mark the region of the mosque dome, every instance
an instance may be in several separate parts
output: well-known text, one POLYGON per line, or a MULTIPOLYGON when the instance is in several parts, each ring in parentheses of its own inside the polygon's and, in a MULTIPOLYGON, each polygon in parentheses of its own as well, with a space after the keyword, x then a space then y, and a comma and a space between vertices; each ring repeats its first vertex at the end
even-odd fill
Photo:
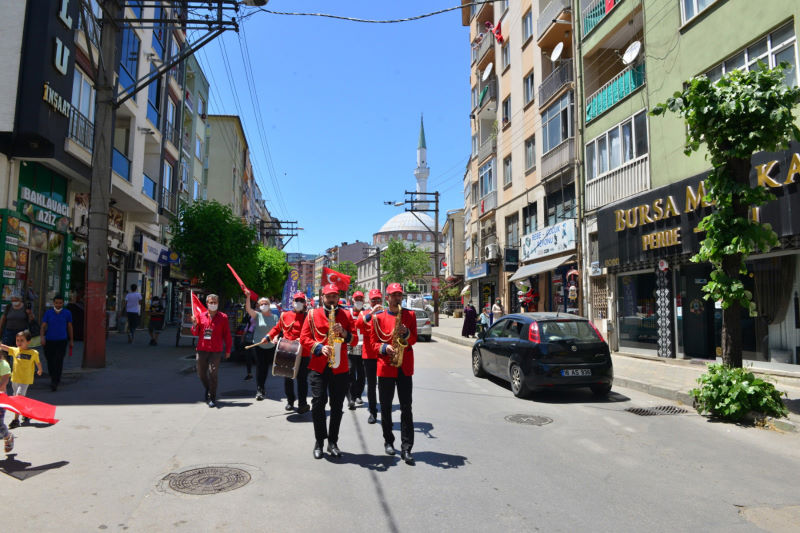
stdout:
POLYGON ((403 212, 394 216, 385 223, 376 233, 415 232, 429 232, 428 227, 433 231, 435 222, 431 216, 426 213, 419 212, 415 214, 410 212, 403 212), (425 224, 429 225, 426 227, 425 224))

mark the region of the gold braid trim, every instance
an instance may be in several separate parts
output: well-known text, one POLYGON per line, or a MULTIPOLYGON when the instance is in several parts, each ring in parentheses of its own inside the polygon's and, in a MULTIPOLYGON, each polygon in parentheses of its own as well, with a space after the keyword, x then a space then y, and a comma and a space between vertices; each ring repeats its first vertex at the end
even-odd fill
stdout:
POLYGON ((281 322, 281 326, 282 324, 284 334, 286 333, 284 332, 292 327, 292 326, 296 321, 296 313, 295 316, 295 320, 294 320, 290 323, 287 325, 284 319, 282 317, 281 322))
POLYGON ((313 337, 316 342, 312 350, 316 347, 317 344, 323 344, 324 346, 324 342, 327 338, 327 335, 320 335, 317 329, 314 318, 314 309, 309 314, 309 318, 311 319, 311 323, 310 327, 313 337), (322 340, 319 338, 322 337, 322 340))
MULTIPOLYGON (((376 329, 378 339, 383 343, 391 343, 392 334, 390 331, 387 335, 380 327, 379 319, 377 321, 377 316, 373 315, 371 322, 373 322, 373 325, 376 329)), ((401 322, 402 320, 402 309, 401 312, 401 322)), ((387 314, 389 313, 387 310, 387 314)))

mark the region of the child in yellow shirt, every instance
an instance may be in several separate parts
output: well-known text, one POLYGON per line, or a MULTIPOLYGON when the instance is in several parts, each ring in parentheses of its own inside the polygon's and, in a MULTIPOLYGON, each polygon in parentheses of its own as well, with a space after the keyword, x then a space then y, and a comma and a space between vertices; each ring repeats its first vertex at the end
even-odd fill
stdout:
MULTIPOLYGON (((12 391, 12 395, 26 396, 28 386, 32 384, 34 379, 34 366, 36 367, 37 373, 40 377, 43 371, 37 350, 29 348, 29 344, 32 337, 30 331, 26 329, 16 334, 16 347, 11 347, 0 343, 0 349, 4 350, 14 359, 13 364, 13 369, 11 377, 12 391)), ((19 427, 20 423, 19 418, 19 414, 15 413, 14 420, 7 426, 12 429, 19 427)), ((28 419, 23 417, 22 423, 27 423, 28 419)))

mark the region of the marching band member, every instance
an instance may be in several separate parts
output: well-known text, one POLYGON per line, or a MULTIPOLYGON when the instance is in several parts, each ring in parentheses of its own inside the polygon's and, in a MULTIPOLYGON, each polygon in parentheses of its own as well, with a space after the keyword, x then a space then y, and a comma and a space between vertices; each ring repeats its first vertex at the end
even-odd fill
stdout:
POLYGON ((327 452, 336 459, 342 455, 338 447, 338 435, 343 412, 342 408, 349 381, 348 376, 349 365, 345 350, 353 337, 353 325, 349 312, 338 306, 338 287, 334 284, 329 284, 323 287, 323 306, 310 312, 301 332, 300 341, 304 350, 312 353, 309 365, 309 378, 312 394, 312 412, 315 436, 314 459, 323 458, 323 440, 328 439, 327 452), (326 428, 325 405, 330 397, 330 425, 326 428), (337 361, 336 355, 337 351, 339 356, 337 361))
POLYGON ((413 346, 417 340, 416 318, 414 312, 401 307, 403 296, 403 287, 398 283, 392 283, 387 287, 388 301, 388 311, 373 316, 372 337, 373 348, 378 354, 377 372, 382 426, 386 454, 395 455, 392 416, 392 405, 396 387, 401 410, 401 457, 408 464, 415 463, 411 454, 414 440, 414 433, 412 409, 412 398, 414 361, 413 346))
MULTIPOLYGON (((350 386, 348 396, 348 406, 350 410, 354 410, 357 404, 363 404, 362 396, 365 383, 364 365, 362 357, 364 344, 369 342, 368 337, 364 335, 363 327, 359 328, 356 324, 355 329, 359 334, 353 336, 350 346, 348 357, 349 361, 349 366, 350 386)), ((352 297, 352 302, 353 306, 350 312, 350 317, 355 325, 363 312, 364 304, 364 294, 360 291, 356 291, 352 297)))
MULTIPOLYGON (((301 292, 296 292, 294 296, 294 311, 287 311, 282 313, 276 325, 269 331, 268 336, 271 342, 276 343, 280 337, 290 340, 299 340, 302 328, 307 316, 306 309, 306 295, 301 292)), ((290 411, 294 409, 295 398, 299 400, 297 413, 302 414, 308 412, 310 408, 307 401, 308 385, 307 379, 310 355, 309 350, 304 347, 301 361, 296 380, 289 378, 284 378, 284 388, 287 399, 285 410, 290 411), (295 380, 297 384, 297 396, 295 392, 295 380)))
POLYGON ((367 384, 368 408, 370 414, 367 423, 372 424, 376 423, 377 413, 377 400, 376 396, 377 374, 377 353, 371 341, 372 337, 372 324, 375 316, 383 312, 382 303, 382 295, 379 289, 373 289, 368 292, 371 309, 360 314, 355 325, 356 329, 362 333, 364 341, 363 346, 362 363, 364 367, 364 372, 367 384))

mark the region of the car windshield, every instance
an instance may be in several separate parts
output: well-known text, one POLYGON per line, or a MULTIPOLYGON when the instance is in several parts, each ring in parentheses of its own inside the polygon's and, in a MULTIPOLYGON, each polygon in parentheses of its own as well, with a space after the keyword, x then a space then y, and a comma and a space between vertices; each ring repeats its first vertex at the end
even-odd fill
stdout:
POLYGON ((427 319, 428 315, 426 311, 417 309, 413 310, 415 314, 417 319, 427 319))
POLYGON ((568 321, 544 321, 539 323, 542 340, 542 342, 570 341, 589 342, 595 342, 600 340, 597 334, 586 321, 568 321))

